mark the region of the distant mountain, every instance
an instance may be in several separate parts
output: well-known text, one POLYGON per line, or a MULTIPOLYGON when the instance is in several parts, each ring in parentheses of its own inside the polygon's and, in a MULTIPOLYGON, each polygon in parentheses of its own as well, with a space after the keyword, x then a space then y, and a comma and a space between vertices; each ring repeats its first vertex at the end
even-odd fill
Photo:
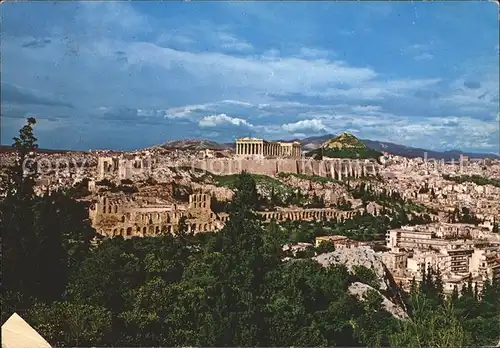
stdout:
MULTIPOLYGON (((373 150, 381 152, 386 152, 395 155, 412 158, 421 157, 423 158, 427 152, 427 158, 433 158, 448 161, 453 159, 458 160, 461 154, 470 158, 482 159, 487 158, 496 159, 500 159, 500 156, 492 153, 473 153, 456 150, 448 151, 435 151, 401 145, 388 142, 377 141, 365 139, 359 139, 364 145, 373 150)), ((322 146, 325 142, 334 137, 331 133, 326 135, 305 138, 301 140, 302 147, 306 150, 316 149, 322 146)))
POLYGON ((367 147, 363 142, 353 135, 345 132, 338 136, 330 138, 321 144, 321 146, 306 153, 306 157, 313 157, 319 159, 326 157, 337 158, 372 159, 377 159, 381 157, 382 153, 367 147))
POLYGON ((169 141, 160 146, 166 149, 172 149, 193 150, 205 150, 203 149, 222 150, 230 148, 224 144, 212 141, 201 139, 185 139, 181 140, 175 140, 169 141))

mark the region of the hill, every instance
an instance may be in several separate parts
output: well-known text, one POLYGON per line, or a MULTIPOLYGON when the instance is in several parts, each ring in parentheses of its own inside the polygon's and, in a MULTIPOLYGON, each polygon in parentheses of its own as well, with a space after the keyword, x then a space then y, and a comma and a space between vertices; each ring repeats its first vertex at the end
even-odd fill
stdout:
POLYGON ((224 144, 218 143, 218 142, 201 139, 184 139, 182 140, 174 140, 164 143, 161 147, 168 149, 194 150, 205 150, 203 149, 221 150, 230 148, 224 144))
POLYGON ((331 138, 324 142, 319 148, 310 151, 305 155, 309 157, 314 157, 318 159, 325 157, 340 158, 377 159, 382 156, 381 152, 368 148, 366 145, 353 135, 345 132, 336 137, 331 138))
MULTIPOLYGON (((455 160, 459 160, 461 154, 462 155, 472 158, 479 159, 489 158, 494 159, 500 159, 499 155, 491 153, 478 153, 464 152, 459 150, 443 151, 434 151, 421 148, 417 148, 393 143, 366 139, 359 139, 364 145, 370 149, 381 152, 386 152, 395 155, 412 158, 421 157, 423 158, 427 153, 427 158, 442 159, 446 161, 455 160)), ((307 150, 319 149, 326 141, 335 136, 331 134, 330 134, 305 138, 301 140, 303 148, 307 150)))
POLYGON ((323 149, 366 149, 366 147, 359 139, 352 135, 348 133, 344 132, 338 136, 330 139, 321 145, 323 149))

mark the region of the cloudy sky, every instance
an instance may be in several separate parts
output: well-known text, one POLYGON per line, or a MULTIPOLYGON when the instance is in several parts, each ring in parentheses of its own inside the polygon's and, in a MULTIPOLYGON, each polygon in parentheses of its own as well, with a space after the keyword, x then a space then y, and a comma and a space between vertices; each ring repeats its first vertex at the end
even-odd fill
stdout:
POLYGON ((1 142, 8 145, 28 114, 38 117, 37 132, 40 145, 47 148, 85 149, 106 148, 133 149, 182 138, 201 138, 229 142, 236 137, 250 135, 273 139, 302 137, 347 131, 359 137, 439 150, 454 149, 499 153, 499 87, 498 4, 483 2, 400 2, 341 3, 331 2, 138 2, 23 2, 2 4, 1 142))

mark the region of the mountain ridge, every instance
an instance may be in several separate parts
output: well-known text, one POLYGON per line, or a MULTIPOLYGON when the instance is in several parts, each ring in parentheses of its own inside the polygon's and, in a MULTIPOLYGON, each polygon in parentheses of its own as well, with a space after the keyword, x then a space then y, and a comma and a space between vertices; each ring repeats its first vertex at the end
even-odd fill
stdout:
MULTIPOLYGON (((494 159, 500 159, 500 155, 492 153, 477 153, 458 150, 436 151, 402 145, 394 143, 375 140, 363 139, 359 139, 365 146, 373 150, 411 158, 421 157, 424 158, 426 153, 428 158, 433 158, 441 160, 449 161, 453 159, 458 160, 461 154, 470 158, 481 159, 489 158, 494 159)), ((174 140, 168 141, 158 146, 165 148, 173 148, 197 150, 208 149, 222 150, 235 148, 234 142, 228 143, 214 141, 202 139, 186 139, 182 140, 174 140)), ((332 134, 325 134, 327 135, 314 136, 298 139, 301 143, 303 150, 313 150, 318 148, 330 139, 336 136, 332 134)), ((82 152, 85 150, 50 149, 45 148, 43 149, 38 149, 38 152, 47 153, 82 152)), ((0 145, 0 152, 9 152, 14 150, 10 145, 0 145)))
MULTIPOLYGON (((414 147, 388 142, 366 139, 359 139, 364 145, 373 150, 411 158, 422 157, 433 158, 448 161, 453 159, 458 160, 462 154, 471 158, 482 159, 488 158, 495 159, 500 159, 500 155, 492 153, 478 153, 456 150, 437 151, 414 147)), ((329 139, 336 136, 332 134, 327 134, 325 135, 308 137, 301 140, 301 143, 304 148, 312 150, 316 148, 329 139)))

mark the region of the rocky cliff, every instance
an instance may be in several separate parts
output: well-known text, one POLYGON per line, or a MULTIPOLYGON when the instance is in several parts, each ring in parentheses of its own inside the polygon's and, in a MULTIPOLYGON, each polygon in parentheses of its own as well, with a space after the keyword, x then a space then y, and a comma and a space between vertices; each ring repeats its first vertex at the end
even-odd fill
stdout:
MULTIPOLYGON (((388 311, 397 317, 408 317, 401 313, 405 312, 406 315, 406 309, 401 295, 401 291, 395 282, 391 274, 377 253, 369 247, 364 246, 360 247, 343 249, 338 249, 333 252, 321 254, 313 258, 318 262, 325 267, 335 264, 342 264, 346 266, 351 273, 355 273, 356 266, 363 266, 373 271, 377 278, 380 287, 376 290, 380 292, 384 300, 384 305, 388 311), (397 310, 390 308, 397 307, 397 310)), ((368 290, 371 286, 363 284, 367 286, 355 285, 352 283, 350 290, 351 293, 361 295, 368 290)))

